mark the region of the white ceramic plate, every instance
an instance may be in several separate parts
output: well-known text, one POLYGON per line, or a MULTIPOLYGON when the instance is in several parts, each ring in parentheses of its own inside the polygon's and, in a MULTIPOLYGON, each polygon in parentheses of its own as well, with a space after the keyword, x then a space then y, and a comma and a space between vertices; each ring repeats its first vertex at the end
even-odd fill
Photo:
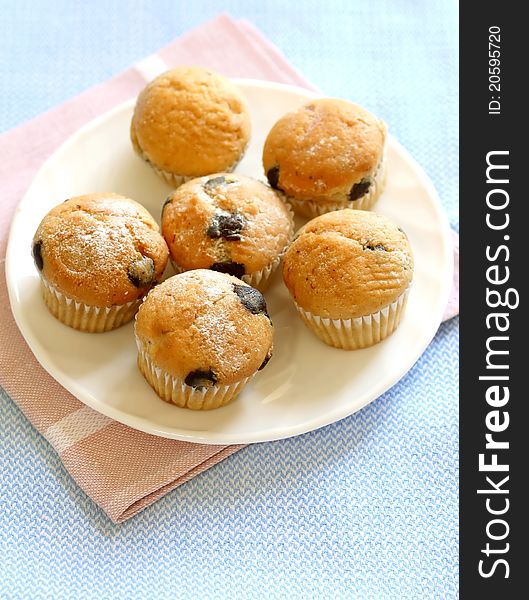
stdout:
MULTIPOLYGON (((114 191, 138 200, 158 218, 162 204, 170 189, 133 153, 129 140, 129 125, 134 103, 130 101, 81 128, 44 164, 18 208, 11 231, 7 255, 6 272, 12 310, 18 326, 38 361, 57 381, 88 406, 131 427, 160 436, 196 442, 220 444, 267 441, 300 434, 331 423, 354 413, 396 383, 413 365, 434 336, 446 305, 452 277, 452 259, 449 227, 434 188, 424 172, 394 139, 389 138, 388 187, 374 208, 405 228, 415 253, 415 276, 405 316, 396 332, 380 344, 365 350, 349 352, 327 347, 306 329, 297 315, 278 273, 266 297, 276 330, 274 358, 232 404, 214 411, 196 412, 175 407, 160 400, 138 372, 132 323, 105 334, 83 334, 61 324, 48 312, 40 296, 39 280, 30 252, 32 236, 46 211, 70 196, 97 191, 114 191)), ((262 178, 261 151, 268 130, 281 115, 303 103, 314 94, 300 88, 250 80, 238 80, 251 106, 253 129, 252 143, 236 172, 262 178)))

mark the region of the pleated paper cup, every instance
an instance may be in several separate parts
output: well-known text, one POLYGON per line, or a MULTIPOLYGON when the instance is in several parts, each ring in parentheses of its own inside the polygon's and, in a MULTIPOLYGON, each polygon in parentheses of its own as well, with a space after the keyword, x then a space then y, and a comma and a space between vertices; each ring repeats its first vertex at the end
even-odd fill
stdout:
POLYGON ((283 255, 286 249, 286 246, 281 255, 277 257, 267 266, 259 271, 249 274, 244 274, 241 278, 243 281, 262 292, 266 290, 270 282, 270 280, 273 274, 277 269, 281 261, 283 255))
MULTIPOLYGON (((241 280, 262 292, 267 288, 273 274, 277 269, 281 261, 283 253, 271 263, 264 268, 256 272, 249 274, 245 274, 240 277, 241 280)), ((171 257, 170 259, 171 264, 176 274, 182 273, 192 269, 184 269, 177 265, 171 257)))
MULTIPOLYGON (((145 162, 149 164, 156 174, 176 189, 186 182, 200 177, 207 176, 207 174, 190 176, 173 173, 160 168, 152 162, 146 154, 139 147, 135 149, 139 155, 145 162)), ((244 155, 246 147, 240 158, 227 168, 218 170, 223 172, 230 173, 235 169, 244 155)))
POLYGON ((41 290, 46 305, 52 314, 65 325, 84 332, 97 333, 109 331, 117 328, 132 320, 142 302, 141 298, 124 304, 107 307, 93 306, 74 300, 58 290, 41 276, 41 290))
POLYGON ((367 210, 371 209, 384 190, 386 184, 387 174, 387 162, 384 155, 377 169, 376 174, 367 192, 362 196, 356 200, 351 201, 346 197, 340 200, 332 201, 323 201, 319 202, 311 200, 301 200, 288 196, 286 198, 296 212, 301 215, 310 218, 314 218, 333 211, 345 209, 367 210))
POLYGON ((295 303, 297 309, 303 321, 312 332, 327 345, 346 350, 354 350, 369 347, 378 343, 393 333, 398 326, 405 311, 409 291, 408 287, 394 302, 374 313, 351 319, 333 319, 319 316, 305 310, 295 303))
POLYGON ((214 384, 208 387, 196 388, 185 384, 184 380, 174 376, 155 364, 137 339, 138 355, 137 363, 140 371, 150 385, 161 399, 182 408, 186 408, 194 410, 209 410, 224 406, 234 400, 253 376, 249 377, 230 385, 218 385, 214 384))

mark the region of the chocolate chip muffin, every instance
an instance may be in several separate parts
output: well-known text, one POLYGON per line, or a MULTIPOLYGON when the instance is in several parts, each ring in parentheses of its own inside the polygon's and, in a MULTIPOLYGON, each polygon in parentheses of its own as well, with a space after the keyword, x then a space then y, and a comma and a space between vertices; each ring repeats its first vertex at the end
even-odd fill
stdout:
POLYGON ((400 228, 384 216, 368 211, 345 209, 323 215, 312 220, 300 229, 285 255, 283 269, 284 281, 305 324, 323 341, 329 345, 348 350, 370 346, 384 339, 396 329, 403 315, 413 274, 413 255, 407 236, 400 228))
POLYGON ((178 406, 199 410, 213 409, 225 405, 236 397, 254 374, 265 367, 272 354, 273 328, 264 299, 259 291, 230 275, 208 270, 194 270, 176 275, 166 280, 150 292, 141 306, 136 317, 135 331, 138 348, 138 366, 144 377, 162 399, 178 406))
POLYGON ((287 113, 273 126, 266 139, 263 152, 264 169, 271 186, 284 192, 296 211, 304 216, 313 217, 330 211, 348 208, 365 210, 371 208, 383 190, 385 182, 385 150, 386 128, 383 122, 361 107, 345 100, 325 98, 311 101, 295 111, 287 113))
POLYGON ((97 193, 72 198, 53 208, 42 220, 33 238, 32 254, 40 276, 44 301, 53 315, 66 325, 82 331, 101 332, 117 328, 132 319, 144 295, 160 280, 168 259, 168 249, 153 218, 143 206, 132 200, 114 193, 97 193))
POLYGON ((279 266, 280 259, 292 237, 294 225, 291 211, 279 194, 263 183, 245 176, 226 173, 218 173, 210 176, 194 179, 184 184, 168 197, 164 205, 162 215, 162 232, 168 245, 173 263, 177 271, 205 268, 233 275, 264 291, 272 273, 279 266))
POLYGON ((197 67, 182 66, 166 72, 152 81, 138 96, 131 124, 131 138, 133 147, 138 154, 151 165, 156 172, 176 187, 188 179, 216 172, 233 170, 242 157, 249 141, 251 129, 249 110, 246 99, 236 86, 223 76, 210 70, 197 67))

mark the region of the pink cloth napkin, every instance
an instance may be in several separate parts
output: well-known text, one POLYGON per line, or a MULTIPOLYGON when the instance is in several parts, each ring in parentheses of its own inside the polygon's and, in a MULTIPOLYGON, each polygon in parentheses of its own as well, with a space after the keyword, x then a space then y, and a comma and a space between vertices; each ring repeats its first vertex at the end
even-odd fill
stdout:
MULTIPOLYGON (((168 492, 238 450, 243 446, 212 446, 169 440, 142 433, 115 422, 85 406, 64 389, 41 368, 18 331, 10 311, 4 272, 5 254, 9 227, 15 208, 44 160, 69 136, 88 121, 137 94, 163 65, 198 64, 215 69, 228 76, 256 78, 294 84, 314 89, 255 27, 246 21, 234 21, 226 16, 221 16, 188 33, 126 71, 27 123, 0 136, 0 148, 3 159, 0 163, 3 201, 0 218, 0 383, 34 426, 54 446, 66 468, 85 492, 116 522, 123 522, 168 492)), ((447 318, 458 311, 453 302, 447 318)))

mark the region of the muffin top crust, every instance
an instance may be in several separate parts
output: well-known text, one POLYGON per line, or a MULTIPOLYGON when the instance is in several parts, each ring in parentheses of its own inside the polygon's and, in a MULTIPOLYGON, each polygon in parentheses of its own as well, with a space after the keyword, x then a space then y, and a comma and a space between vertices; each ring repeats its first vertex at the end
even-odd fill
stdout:
POLYGON ((222 273, 201 269, 181 273, 166 280, 151 291, 141 305, 136 318, 135 331, 140 351, 147 352, 155 365, 193 387, 198 388, 214 385, 231 385, 247 378, 266 365, 271 356, 273 341, 273 328, 264 299, 260 292, 235 277, 222 273))
POLYGON ((329 200, 349 196, 354 200, 370 177, 374 176, 382 160, 386 135, 386 125, 365 109, 346 100, 329 98, 311 100, 297 110, 287 113, 277 121, 268 134, 263 151, 263 165, 270 185, 299 200, 329 200))
POLYGON ((166 199, 162 216, 162 232, 175 262, 181 269, 212 268, 229 273, 238 277, 260 271, 272 263, 282 253, 292 237, 294 226, 292 216, 279 194, 263 183, 249 177, 226 173, 218 173, 210 176, 195 179, 184 184, 166 199))
POLYGON ((410 286, 413 274, 413 255, 407 236, 398 226, 382 215, 367 211, 344 209, 317 217, 300 229, 285 255, 283 267, 283 277, 286 285, 295 302, 303 309, 315 315, 337 319, 349 319, 370 314, 380 310, 394 301, 410 286))
POLYGON ((230 169, 242 156, 250 138, 251 126, 247 101, 239 89, 226 77, 207 69, 196 67, 182 66, 166 72, 150 82, 138 96, 131 124, 131 140, 134 148, 145 159, 160 169, 173 174, 193 177, 230 169))
POLYGON ((168 250, 155 220, 142 205, 126 197, 113 193, 96 193, 71 198, 55 207, 46 214, 34 235, 32 251, 36 266, 44 278, 59 291, 76 301, 95 306, 106 307, 135 300, 141 297, 161 278, 168 259, 168 250))

